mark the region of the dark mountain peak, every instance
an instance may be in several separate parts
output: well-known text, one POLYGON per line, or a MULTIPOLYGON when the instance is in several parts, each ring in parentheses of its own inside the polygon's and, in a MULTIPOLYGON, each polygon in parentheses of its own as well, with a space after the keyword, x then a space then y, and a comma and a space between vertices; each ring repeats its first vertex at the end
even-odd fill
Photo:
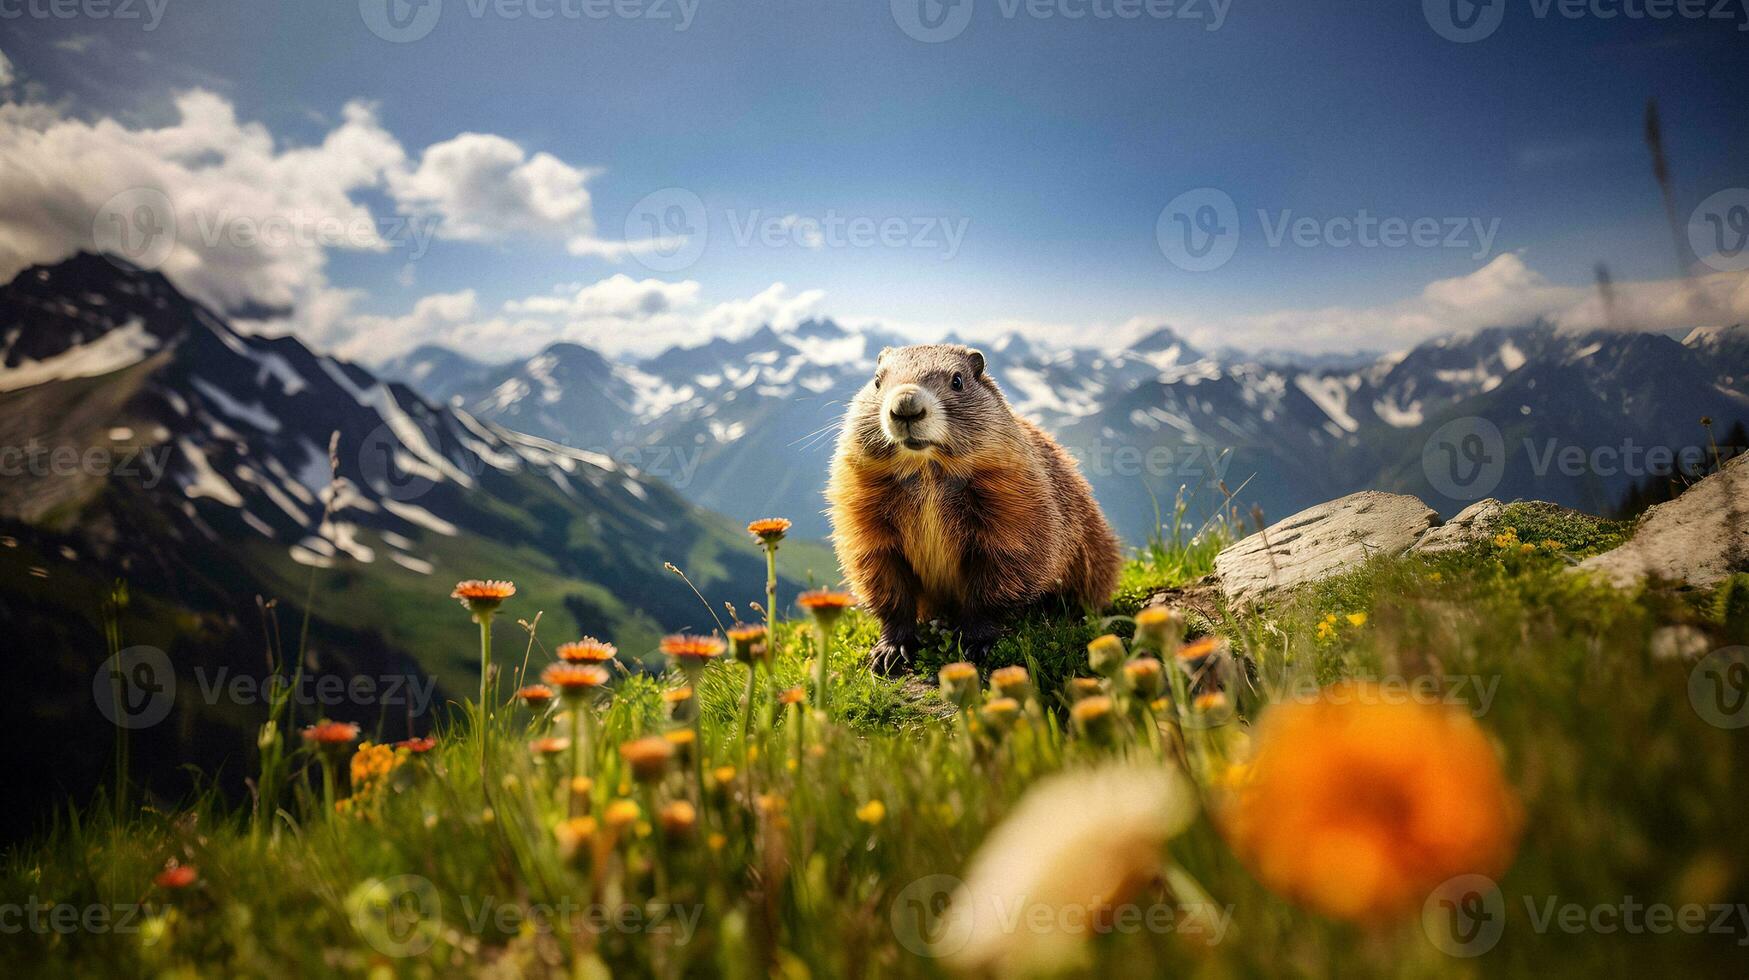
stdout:
POLYGON ((992 353, 1001 355, 1005 360, 1016 361, 1034 357, 1035 347, 1020 333, 1011 331, 997 338, 985 347, 992 353))
POLYGON ((547 346, 530 363, 541 358, 549 357, 554 359, 557 363, 571 369, 611 370, 611 364, 602 354, 592 348, 571 341, 560 341, 547 346))
POLYGON ((4 313, 0 318, 13 332, 0 349, 0 367, 11 368, 56 357, 100 340, 119 350, 151 351, 180 341, 194 322, 229 332, 220 321, 204 308, 182 296, 160 272, 144 270, 119 258, 80 252, 61 262, 28 267, 4 287, 4 313), (108 340, 112 331, 127 333, 108 340))
POLYGON ((1195 360, 1199 353, 1169 326, 1161 326, 1130 345, 1130 349, 1139 353, 1162 353, 1177 345, 1186 355, 1180 360, 1195 360))
POLYGON ((848 335, 848 331, 830 318, 811 318, 796 325, 789 333, 794 337, 806 339, 839 339, 848 335))

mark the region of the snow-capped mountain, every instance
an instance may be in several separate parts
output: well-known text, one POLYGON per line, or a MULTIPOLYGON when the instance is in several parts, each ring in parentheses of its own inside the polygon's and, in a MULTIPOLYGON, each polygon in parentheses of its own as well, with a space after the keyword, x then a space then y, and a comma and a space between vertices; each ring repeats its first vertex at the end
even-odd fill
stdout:
MULTIPOLYGON (((0 618, 15 649, 77 651, 85 662, 10 659, 7 678, 44 728, 9 742, 44 750, 22 763, 28 778, 67 786, 95 783, 85 760, 102 760, 105 731, 90 685, 106 646, 102 617, 113 582, 124 581, 132 598, 120 622, 127 642, 163 649, 189 692, 220 669, 261 676, 272 635, 295 652, 308 588, 310 677, 435 678, 440 686, 429 714, 348 699, 320 709, 401 736, 430 725, 446 691, 470 691, 479 681, 472 626, 448 593, 460 578, 512 578, 521 590, 499 625, 510 643, 518 619, 541 613, 540 638, 546 646, 588 633, 614 638, 630 655, 642 655, 662 630, 709 628, 713 617, 662 562, 682 564, 705 594, 741 604, 764 594, 764 562, 737 524, 698 509, 656 478, 601 455, 569 448, 424 399, 409 388, 309 350, 294 338, 243 335, 159 276, 85 254, 53 266, 28 269, 0 290, 0 618)), ((203 760, 213 772, 261 718, 220 696, 177 698, 178 721, 142 736, 142 753, 162 744, 164 760, 203 760)), ((793 595, 811 569, 818 580, 836 577, 827 557, 798 543, 785 570, 785 591, 793 595)))
MULTIPOLYGON (((1074 451, 1122 535, 1142 541, 1182 485, 1191 490, 1193 511, 1206 514, 1226 502, 1219 485, 1238 492, 1233 503, 1277 516, 1364 486, 1416 492, 1447 514, 1461 508, 1469 498, 1445 496, 1423 466, 1430 439, 1452 419, 1479 418, 1498 430, 1505 465, 1493 493, 1537 497, 1603 512, 1617 506, 1636 474, 1591 463, 1595 449, 1699 445, 1702 414, 1729 420, 1749 416, 1749 342, 1743 329, 1699 333, 1684 344, 1662 335, 1623 333, 1570 334, 1538 324, 1443 338, 1403 352, 1362 360, 1206 353, 1164 326, 1122 349, 1049 348, 1014 334, 983 346, 994 376, 1018 411, 1038 421, 1074 451), (1582 466, 1561 466, 1548 448, 1587 456, 1582 466)), ((731 513, 784 513, 810 536, 826 532, 820 495, 838 421, 849 398, 868 379, 881 346, 903 341, 815 319, 786 332, 765 328, 740 340, 721 338, 635 362, 612 362, 572 345, 558 345, 527 361, 503 365, 445 394, 472 413, 655 470, 695 502, 731 513)))

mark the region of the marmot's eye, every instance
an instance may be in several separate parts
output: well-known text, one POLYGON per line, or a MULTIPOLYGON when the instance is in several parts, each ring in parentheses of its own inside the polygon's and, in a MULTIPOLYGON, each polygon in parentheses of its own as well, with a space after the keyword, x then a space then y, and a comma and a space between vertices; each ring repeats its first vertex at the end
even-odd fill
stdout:
POLYGON ((877 375, 873 380, 874 387, 878 390, 881 384, 881 377, 877 375))
POLYGON ((953 390, 958 391, 963 390, 963 382, 960 373, 953 373, 950 384, 953 390))

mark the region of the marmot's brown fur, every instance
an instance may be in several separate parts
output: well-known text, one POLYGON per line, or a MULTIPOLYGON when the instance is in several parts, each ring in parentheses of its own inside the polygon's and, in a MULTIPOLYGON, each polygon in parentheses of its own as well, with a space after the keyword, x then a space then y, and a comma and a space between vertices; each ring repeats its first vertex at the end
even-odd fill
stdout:
POLYGON ((986 370, 982 353, 960 345, 924 345, 882 351, 874 377, 851 401, 827 489, 836 553, 860 601, 882 621, 882 637, 874 652, 876 668, 889 672, 907 666, 916 648, 916 623, 942 617, 957 625, 963 646, 975 656, 984 652, 1000 633, 999 618, 1037 600, 1058 597, 1083 607, 1102 607, 1113 593, 1121 562, 1118 542, 1070 454, 1033 423, 1015 414, 986 370))

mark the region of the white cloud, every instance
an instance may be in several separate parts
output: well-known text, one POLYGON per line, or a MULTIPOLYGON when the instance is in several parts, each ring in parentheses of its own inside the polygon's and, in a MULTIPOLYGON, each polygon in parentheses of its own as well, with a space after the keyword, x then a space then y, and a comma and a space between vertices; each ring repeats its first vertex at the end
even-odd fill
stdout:
POLYGON ((1118 327, 1082 329, 1081 334, 1126 343, 1162 325, 1170 325, 1194 344, 1210 348, 1233 346, 1241 349, 1286 348, 1312 352, 1403 349, 1442 334, 1525 324, 1541 319, 1568 330, 1610 329, 1668 331, 1749 320, 1749 273, 1711 273, 1686 279, 1618 282, 1613 285, 1613 314, 1605 308, 1596 287, 1553 284, 1513 253, 1506 253, 1472 273, 1430 283, 1415 296, 1397 302, 1365 307, 1284 308, 1261 313, 1213 316, 1169 311, 1135 317, 1118 327))
POLYGON ((109 118, 89 123, 36 104, 0 103, 0 280, 33 263, 58 260, 75 251, 115 244, 116 236, 134 221, 149 229, 174 230, 153 262, 192 295, 225 309, 251 302, 272 306, 295 306, 325 284, 322 274, 327 248, 387 249, 370 210, 350 195, 379 183, 384 168, 400 165, 402 150, 363 103, 347 105, 343 122, 318 145, 278 151, 264 126, 239 122, 228 100, 198 89, 176 99, 177 121, 159 129, 130 129, 109 118), (168 209, 151 205, 143 214, 141 202, 168 201, 168 209), (140 198, 141 188, 162 197, 140 198))
POLYGON ((577 287, 567 295, 537 296, 506 303, 505 312, 578 318, 606 318, 645 319, 693 306, 698 302, 700 286, 696 281, 670 283, 654 279, 635 280, 622 273, 590 285, 577 287))
POLYGON ((467 240, 496 240, 512 234, 550 235, 559 237, 592 236, 594 232, 590 195, 585 185, 592 172, 573 167, 546 153, 527 154, 519 145, 501 136, 466 132, 425 149, 416 169, 403 173, 391 173, 387 186, 399 204, 411 213, 441 216, 443 236, 467 240))
POLYGON ((343 356, 374 364, 425 343, 441 344, 484 359, 525 356, 557 341, 576 342, 610 354, 650 354, 675 345, 693 345, 718 336, 741 337, 769 324, 784 330, 815 314, 824 294, 817 290, 794 292, 779 282, 750 297, 709 304, 702 301, 700 285, 695 281, 670 282, 617 275, 586 286, 571 284, 561 292, 508 301, 497 314, 488 314, 472 290, 424 297, 402 316, 352 316, 338 326, 345 339, 338 347, 343 356))
MULTIPOLYGON (((105 248, 161 270, 192 296, 226 311, 252 304, 292 310, 289 327, 318 343, 344 339, 358 292, 330 288, 324 270, 331 250, 405 251, 410 260, 422 254, 431 237, 496 241, 518 235, 570 242, 596 242, 587 171, 542 152, 531 153, 502 136, 467 132, 428 147, 414 158, 379 122, 374 105, 359 100, 345 105, 341 120, 316 145, 283 147, 262 124, 239 121, 231 101, 199 88, 174 99, 175 121, 158 128, 132 127, 111 118, 83 119, 41 102, 0 100, 0 282, 31 264, 57 261, 77 251, 105 248), (369 190, 384 191, 399 213, 377 216, 360 198, 369 190), (134 234, 134 225, 174 233, 147 237, 134 234), (129 254, 126 245, 154 241, 158 247, 129 254)), ((641 247, 599 241, 602 254, 641 247)), ((0 56, 0 78, 11 79, 10 63, 0 56)))
POLYGON ((567 242, 567 253, 576 256, 601 258, 609 261, 618 262, 631 255, 655 252, 672 253, 684 246, 690 239, 686 236, 672 236, 638 240, 616 241, 603 240, 589 235, 577 235, 567 242))
POLYGON ((0 88, 8 87, 15 81, 16 74, 13 66, 2 50, 0 53, 0 88))

